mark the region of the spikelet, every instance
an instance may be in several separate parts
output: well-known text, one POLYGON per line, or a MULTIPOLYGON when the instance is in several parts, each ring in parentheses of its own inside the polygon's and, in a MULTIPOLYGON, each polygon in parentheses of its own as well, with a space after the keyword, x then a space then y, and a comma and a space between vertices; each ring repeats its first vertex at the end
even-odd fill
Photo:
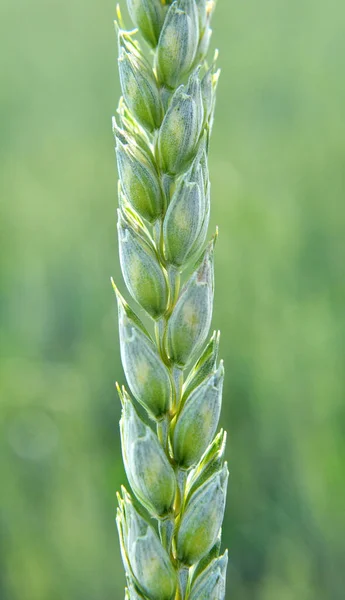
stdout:
POLYGON ((217 432, 221 409, 224 369, 222 361, 218 363, 219 331, 209 337, 214 295, 214 247, 217 234, 206 244, 210 210, 210 186, 207 158, 214 113, 216 89, 219 75, 214 62, 207 66, 206 57, 211 35, 210 23, 214 5, 213 0, 127 0, 128 10, 137 30, 126 30, 119 7, 117 11, 118 61, 122 96, 113 122, 119 178, 118 234, 120 263, 125 284, 137 308, 131 308, 114 285, 118 306, 121 357, 130 393, 117 386, 123 410, 120 426, 123 458, 131 494, 124 487, 118 497, 117 523, 127 583, 124 600, 225 600, 227 552, 220 556, 221 527, 225 508, 228 470, 224 457, 226 435, 224 431, 217 432), (143 324, 140 312, 152 321, 151 333, 143 324), (149 53, 140 46, 140 36, 149 46, 149 53))

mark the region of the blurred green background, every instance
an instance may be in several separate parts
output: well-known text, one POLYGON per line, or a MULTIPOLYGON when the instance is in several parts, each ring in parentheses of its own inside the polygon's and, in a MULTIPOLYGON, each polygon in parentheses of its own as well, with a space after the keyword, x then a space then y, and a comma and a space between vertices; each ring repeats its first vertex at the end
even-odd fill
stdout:
MULTIPOLYGON (((214 326, 222 329, 221 352, 227 372, 222 423, 229 431, 228 457, 231 475, 223 538, 231 557, 228 579, 228 597, 238 600, 339 600, 344 598, 345 462, 344 376, 345 84, 345 7, 339 0, 324 2, 295 0, 219 1, 214 20, 214 42, 219 48, 222 71, 210 161, 213 195, 212 227, 221 226, 216 256, 216 294, 214 326)), ((1 189, 0 200, 0 396, 1 400, 0 483, 0 600, 117 600, 123 597, 124 580, 115 525, 115 492, 124 480, 117 430, 120 410, 113 383, 123 379, 119 358, 115 302, 109 281, 110 274, 119 282, 115 213, 117 181, 111 126, 119 95, 114 32, 115 2, 111 0, 2 0, 0 10, 2 52, 0 56, 1 189)))

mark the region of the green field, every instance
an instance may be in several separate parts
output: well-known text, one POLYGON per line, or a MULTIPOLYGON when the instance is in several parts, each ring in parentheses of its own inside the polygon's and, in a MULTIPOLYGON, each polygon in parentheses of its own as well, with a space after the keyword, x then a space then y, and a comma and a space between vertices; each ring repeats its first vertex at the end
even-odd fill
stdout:
MULTIPOLYGON (((221 354, 227 367, 222 423, 229 432, 228 454, 230 482, 223 537, 230 554, 227 598, 237 600, 340 600, 344 599, 345 463, 345 6, 341 1, 289 0, 237 1, 219 0, 214 20, 214 42, 220 50, 221 81, 210 158, 213 207, 212 228, 219 224, 220 235, 216 250, 216 294, 214 326, 222 330, 221 354)), ((0 57, 0 462, 0 600, 120 600, 123 596, 124 579, 115 524, 115 492, 125 479, 120 452, 118 424, 120 408, 113 381, 124 381, 119 358, 116 306, 109 279, 112 274, 124 292, 119 271, 116 230, 117 178, 111 126, 119 95, 116 42, 112 24, 116 3, 109 0, 3 0, 0 6, 2 51, 0 57)))

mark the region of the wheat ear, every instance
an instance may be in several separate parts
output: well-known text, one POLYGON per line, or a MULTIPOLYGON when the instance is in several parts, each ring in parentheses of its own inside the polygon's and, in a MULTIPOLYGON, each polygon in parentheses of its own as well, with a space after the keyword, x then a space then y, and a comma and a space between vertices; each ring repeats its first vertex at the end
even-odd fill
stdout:
POLYGON ((207 66, 206 59, 211 33, 210 22, 215 2, 202 0, 127 0, 130 16, 138 29, 126 31, 118 8, 116 25, 119 54, 118 62, 122 93, 116 117, 113 121, 119 177, 118 235, 121 268, 129 294, 153 321, 152 335, 115 287, 118 304, 121 358, 131 397, 125 388, 118 388, 123 410, 120 425, 123 459, 131 494, 124 487, 118 497, 117 523, 127 581, 126 600, 224 600, 227 554, 220 555, 220 537, 225 505, 228 471, 224 458, 226 435, 222 430, 216 435, 220 413, 224 372, 222 361, 218 366, 219 331, 207 342, 212 315, 214 288, 213 257, 216 235, 206 244, 210 210, 210 187, 207 159, 215 105, 215 94, 219 73, 214 62, 207 66), (136 37, 139 31, 151 50, 144 53, 136 37))

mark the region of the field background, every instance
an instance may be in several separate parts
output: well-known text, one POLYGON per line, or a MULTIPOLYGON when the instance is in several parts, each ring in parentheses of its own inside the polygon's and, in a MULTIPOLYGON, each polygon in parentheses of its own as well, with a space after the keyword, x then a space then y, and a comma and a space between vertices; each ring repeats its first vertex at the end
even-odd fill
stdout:
MULTIPOLYGON (((339 1, 277 0, 219 0, 214 22, 214 40, 219 48, 222 71, 210 161, 213 195, 212 227, 221 226, 216 255, 216 294, 214 326, 222 329, 221 353, 227 367, 222 422, 229 432, 228 457, 231 475, 223 538, 231 554, 227 597, 237 600, 343 600, 345 584, 344 559, 345 363, 344 269, 345 187, 345 4, 339 1)), ((114 0, 2 0, 0 8, 1 35, 0 72, 0 406, 0 600, 118 600, 123 598, 124 580, 115 525, 115 492, 124 478, 117 427, 121 409, 112 383, 124 380, 119 360, 115 302, 109 281, 110 274, 119 282, 115 212, 117 180, 110 122, 119 96, 116 59, 117 51, 112 22, 116 12, 114 0)))

